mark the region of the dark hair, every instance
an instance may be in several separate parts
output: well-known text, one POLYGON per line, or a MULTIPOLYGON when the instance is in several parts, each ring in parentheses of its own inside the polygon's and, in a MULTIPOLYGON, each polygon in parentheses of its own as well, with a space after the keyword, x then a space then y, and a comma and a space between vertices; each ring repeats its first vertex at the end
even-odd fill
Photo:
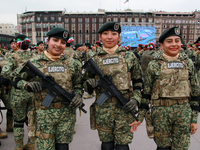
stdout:
POLYGON ((27 50, 29 47, 29 42, 25 40, 22 42, 21 41, 20 48, 23 50, 27 50))

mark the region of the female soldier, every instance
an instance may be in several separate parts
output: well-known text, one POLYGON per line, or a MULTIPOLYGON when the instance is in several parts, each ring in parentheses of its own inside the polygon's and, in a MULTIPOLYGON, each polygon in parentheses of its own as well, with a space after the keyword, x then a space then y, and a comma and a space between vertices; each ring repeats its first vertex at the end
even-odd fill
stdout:
MULTIPOLYGON (((115 145, 116 143, 116 150, 129 150, 128 144, 132 142, 133 135, 130 131, 129 123, 134 120, 133 116, 128 112, 131 111, 140 103, 141 97, 142 78, 141 69, 136 57, 132 52, 127 51, 123 49, 117 45, 120 38, 121 28, 118 22, 106 22, 98 31, 100 34, 100 38, 103 43, 103 48, 99 47, 99 50, 94 58, 94 60, 99 68, 101 69, 104 74, 109 75, 112 79, 113 84, 118 88, 124 97, 131 100, 122 108, 117 107, 116 104, 120 102, 114 97, 110 97, 101 107, 99 104, 95 104, 96 117, 95 121, 99 136, 101 143, 102 141, 101 150, 114 150, 115 145), (130 85, 132 79, 133 85, 133 93, 131 93, 130 85)), ((85 86, 86 91, 91 92, 97 87, 98 82, 98 78, 96 75, 95 79, 86 69, 85 77, 89 80, 86 80, 87 87, 85 86)), ((98 99, 105 89, 101 87, 95 90, 96 94, 96 99, 98 99)))
MULTIPOLYGON (((20 80, 20 78, 13 78, 15 77, 19 77, 19 75, 16 71, 18 67, 19 67, 25 62, 30 59, 33 55, 28 51, 27 50, 29 46, 30 41, 27 37, 26 35, 22 35, 20 34, 15 37, 17 44, 20 48, 20 50, 16 51, 17 52, 11 54, 7 59, 2 70, 2 74, 4 78, 11 80, 11 86, 12 84, 11 93, 11 106, 13 111, 14 125, 14 138, 16 146, 15 145, 15 150, 21 150, 23 149, 24 125, 25 121, 27 124, 27 112, 32 109, 32 100, 31 102, 32 97, 32 93, 30 93, 25 90, 17 88, 16 82, 20 80)), ((35 139, 33 138, 29 138, 28 140, 28 144, 29 146, 34 148, 35 146, 35 139)))
POLYGON ((144 92, 142 100, 141 107, 138 118, 140 121, 131 124, 132 128, 131 129, 132 132, 136 130, 138 125, 140 125, 148 109, 149 102, 153 106, 152 113, 151 117, 154 128, 154 140, 157 145, 157 150, 176 150, 174 149, 186 150, 189 148, 190 142, 190 134, 194 134, 197 129, 198 107, 198 103, 199 89, 197 79, 195 73, 194 66, 191 60, 185 55, 179 52, 181 49, 181 32, 179 27, 173 27, 168 29, 163 32, 159 39, 160 45, 163 47, 164 51, 156 56, 154 60, 149 63, 145 76, 144 81, 144 92))
MULTIPOLYGON (((36 130, 36 146, 38 150, 68 150, 68 145, 72 140, 75 125, 76 117, 76 109, 82 105, 82 76, 80 70, 76 64, 74 59, 67 56, 63 52, 66 47, 66 43, 69 38, 69 32, 62 28, 56 28, 53 29, 47 33, 48 37, 47 43, 48 45, 48 50, 33 58, 29 61, 34 65, 43 73, 48 76, 52 76, 55 82, 59 84, 63 89, 70 93, 76 94, 69 106, 61 103, 63 99, 59 94, 53 101, 48 108, 42 105, 43 100, 44 100, 50 90, 42 88, 41 79, 36 77, 34 82, 27 82, 23 80, 19 81, 17 85, 20 88, 25 89, 30 92, 34 92, 33 101, 35 106, 36 130)), ((25 74, 21 75, 25 78, 25 74)))

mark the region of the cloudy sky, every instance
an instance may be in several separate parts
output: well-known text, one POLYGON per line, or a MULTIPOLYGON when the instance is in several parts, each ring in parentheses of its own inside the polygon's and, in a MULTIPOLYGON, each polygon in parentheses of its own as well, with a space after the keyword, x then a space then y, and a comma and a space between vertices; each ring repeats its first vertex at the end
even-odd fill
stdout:
POLYGON ((125 0, 1 0, 0 15, 0 23, 11 23, 17 25, 17 14, 21 14, 21 13, 25 12, 25 10, 29 11, 33 11, 52 10, 50 11, 58 10, 62 10, 66 9, 67 12, 77 12, 77 11, 81 12, 85 11, 88 12, 92 11, 93 12, 97 12, 99 8, 107 10, 105 11, 110 11, 123 10, 129 8, 133 10, 146 11, 160 11, 160 10, 172 12, 191 12, 196 10, 200 10, 199 0, 166 0, 160 1, 162 0, 129 0, 129 2, 124 4, 125 0))

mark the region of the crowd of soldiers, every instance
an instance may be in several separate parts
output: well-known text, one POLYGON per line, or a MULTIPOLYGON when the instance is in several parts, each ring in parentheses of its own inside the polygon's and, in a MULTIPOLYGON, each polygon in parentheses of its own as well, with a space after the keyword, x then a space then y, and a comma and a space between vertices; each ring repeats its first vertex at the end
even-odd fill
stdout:
MULTIPOLYGON (((198 128, 197 123, 199 108, 200 51, 200 38, 194 44, 188 43, 185 51, 181 46, 181 30, 177 27, 169 28, 162 33, 159 39, 160 46, 157 50, 153 42, 146 45, 139 44, 137 49, 132 50, 130 46, 123 46, 119 45, 121 29, 120 23, 114 22, 106 22, 98 31, 101 41, 96 41, 93 45, 89 43, 79 44, 72 44, 74 41, 67 30, 57 27, 51 30, 47 34, 48 38, 46 42, 39 41, 35 47, 30 48, 30 41, 26 35, 18 35, 10 41, 12 50, 9 51, 1 50, 1 74, 0 78, 1 94, 1 98, 7 110, 6 119, 6 132, 14 132, 15 150, 35 150, 35 146, 37 150, 69 150, 69 144, 73 139, 74 130, 76 119, 76 109, 78 108, 85 113, 83 99, 91 98, 95 96, 95 101, 90 107, 90 126, 92 130, 98 130, 99 139, 102 143, 101 150, 129 150, 128 144, 132 143, 133 134, 145 118, 149 138, 153 138, 157 146, 157 150, 188 150, 190 143, 190 134, 194 134, 198 128), (23 144, 24 132, 24 122, 28 127, 28 140, 27 144, 23 144), (83 97, 84 90, 87 95, 83 97)), ((0 139, 7 138, 7 134, 0 129, 0 139)))

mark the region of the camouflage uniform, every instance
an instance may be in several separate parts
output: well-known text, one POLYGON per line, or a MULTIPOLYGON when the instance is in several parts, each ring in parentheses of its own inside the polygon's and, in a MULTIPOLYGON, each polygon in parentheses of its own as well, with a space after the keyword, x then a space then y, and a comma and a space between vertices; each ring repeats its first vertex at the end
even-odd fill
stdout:
MULTIPOLYGON (((72 108, 67 105, 61 104, 63 99, 61 96, 57 96, 52 102, 49 108, 41 105, 44 99, 47 95, 49 91, 47 88, 39 92, 35 92, 33 98, 33 103, 34 101, 36 112, 35 110, 36 117, 35 115, 36 121, 36 145, 38 150, 46 149, 51 150, 55 150, 55 143, 69 143, 72 141, 74 130, 76 119, 76 110, 72 108)), ((56 82, 64 89, 68 92, 82 95, 82 76, 80 71, 77 65, 74 60, 66 55, 62 55, 60 58, 55 61, 51 61, 43 52, 42 54, 32 58, 30 61, 34 65, 43 73, 46 75, 50 75, 54 77, 55 82, 56 82), (55 66, 60 66, 64 67, 64 71, 54 71, 53 67, 57 67, 55 66)), ((18 82, 18 88, 24 88, 27 83, 24 79, 18 82)), ((40 79, 34 78, 37 80, 41 81, 40 79)))
POLYGON ((195 69, 197 73, 198 82, 200 82, 200 51, 198 51, 195 56, 195 69))
MULTIPOLYGON (((16 87, 12 86, 11 91, 11 105, 13 110, 14 124, 14 139, 16 143, 16 148, 20 148, 23 146, 24 128, 24 122, 28 123, 27 122, 27 112, 32 109, 33 105, 32 104, 32 96, 33 94, 28 92, 25 90, 21 90, 16 87)), ((12 55, 8 57, 2 70, 2 74, 4 78, 6 78, 10 80, 14 80, 15 81, 19 75, 16 70, 19 67, 25 62, 32 57, 32 54, 28 51, 20 51, 20 50, 15 53, 11 54, 12 55)), ((35 140, 29 139, 28 143, 33 143, 34 141, 35 140)))
POLYGON ((77 54, 76 51, 75 52, 72 48, 69 47, 65 48, 64 53, 68 56, 74 59, 75 61, 78 65, 81 70, 82 64, 80 61, 81 57, 80 59, 80 55, 77 54))
MULTIPOLYGON (((98 51, 97 55, 94 56, 94 60, 102 71, 103 73, 111 76, 113 82, 123 95, 124 97, 128 98, 132 97, 140 103, 141 99, 141 94, 140 90, 142 86, 142 78, 141 69, 137 59, 133 53, 125 50, 118 46, 114 54, 109 54, 102 49, 102 48, 98 51), (112 64, 103 65, 106 64, 101 61, 105 59, 109 60, 111 58, 117 58, 119 63, 116 62, 112 64), (133 93, 129 92, 131 91, 130 85, 131 79, 133 83, 133 93)), ((129 113, 125 113, 125 111, 121 108, 116 107, 117 101, 115 97, 111 97, 101 106, 95 103, 96 115, 96 123, 100 141, 104 142, 108 142, 113 141, 117 144, 126 145, 132 142, 133 135, 130 131, 130 127, 129 124, 134 121, 133 116, 129 113)), ((96 100, 103 93, 105 89, 101 88, 99 89, 95 89, 96 95, 96 100)), ((95 78, 86 70, 85 76, 88 78, 95 78)))
POLYGON ((154 128, 154 140, 158 147, 163 148, 167 148, 171 147, 172 150, 178 149, 185 150, 189 149, 190 141, 190 123, 197 123, 198 111, 191 109, 190 105, 197 106, 198 104, 197 100, 199 95, 199 88, 192 61, 185 55, 179 54, 179 59, 172 61, 167 61, 161 53, 154 60, 149 63, 146 73, 144 81, 144 86, 142 102, 140 111, 138 117, 141 122, 142 122, 147 110, 143 109, 151 102, 153 106, 152 113, 152 121, 154 128), (172 64, 178 64, 178 67, 175 65, 172 64))
POLYGON ((190 47, 187 51, 187 53, 188 57, 194 61, 193 58, 194 56, 195 58, 195 51, 191 48, 190 47))

